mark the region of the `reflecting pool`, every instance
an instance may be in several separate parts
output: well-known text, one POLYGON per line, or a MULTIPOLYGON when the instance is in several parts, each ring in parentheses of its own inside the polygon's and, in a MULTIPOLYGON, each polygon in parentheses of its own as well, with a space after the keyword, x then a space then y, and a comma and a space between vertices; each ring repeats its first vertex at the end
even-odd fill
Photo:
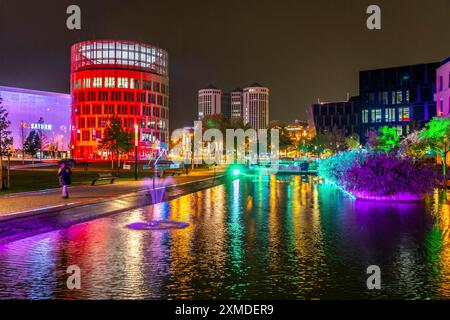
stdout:
POLYGON ((10 243, 0 246, 0 298, 45 299, 49 298, 70 299, 265 299, 351 299, 355 298, 372 299, 396 298, 413 299, 450 299, 450 208, 448 204, 439 204, 437 195, 423 203, 378 203, 355 201, 332 186, 318 181, 311 177, 292 176, 272 177, 243 178, 168 202, 122 213, 10 243), (190 223, 187 228, 174 230, 132 230, 126 226, 135 222, 167 219, 190 223), (378 265, 381 269, 382 290, 368 290, 366 268, 371 265, 378 265), (77 264, 81 269, 81 290, 68 290, 66 267, 77 264))

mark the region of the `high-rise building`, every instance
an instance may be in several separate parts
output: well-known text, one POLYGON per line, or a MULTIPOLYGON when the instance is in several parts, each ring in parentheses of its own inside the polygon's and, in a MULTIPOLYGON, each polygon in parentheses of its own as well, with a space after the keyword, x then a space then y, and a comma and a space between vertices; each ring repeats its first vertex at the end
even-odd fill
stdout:
POLYGON ((234 119, 239 118, 243 118, 243 91, 241 88, 237 88, 230 93, 230 97, 231 101, 230 100, 231 108, 231 118, 234 119))
POLYGON ((359 97, 351 97, 348 101, 320 103, 310 105, 308 111, 309 123, 314 126, 315 131, 317 134, 337 130, 348 136, 354 134, 359 134, 360 101, 359 97))
MULTIPOLYGON (((166 149, 169 136, 169 94, 168 55, 166 51, 155 46, 131 41, 113 40, 95 40, 81 42, 72 46, 71 53, 71 93, 72 97, 71 142, 75 158, 90 159, 106 159, 110 156, 106 150, 101 150, 100 146, 105 128, 109 119, 114 117, 119 119, 127 131, 134 132, 137 128, 138 142, 138 159, 149 159, 166 149)), ((133 151, 124 157, 133 157, 133 151)))
POLYGON ((222 92, 221 107, 221 113, 226 117, 224 118, 230 119, 231 117, 231 97, 230 93, 224 92, 222 92))
POLYGON ((198 91, 198 114, 199 120, 206 116, 217 114, 222 114, 222 90, 217 88, 212 85, 205 88, 198 91))
POLYGON ((436 73, 436 83, 437 85, 435 97, 435 101, 437 105, 437 115, 440 117, 450 117, 450 58, 449 58, 442 62, 441 66, 437 68, 436 73))
POLYGON ((268 125, 269 121, 269 89, 266 87, 264 87, 257 83, 255 83, 248 87, 243 89, 243 113, 244 123, 249 124, 252 128, 257 129, 266 129, 268 125))
POLYGON ((442 63, 427 63, 423 64, 364 71, 360 72, 361 119, 361 125, 360 138, 362 143, 366 142, 370 131, 379 129, 384 126, 393 127, 397 129, 399 136, 403 136, 415 129, 420 129, 430 120, 436 115, 436 103, 434 100, 434 94, 436 91, 436 70, 442 63))

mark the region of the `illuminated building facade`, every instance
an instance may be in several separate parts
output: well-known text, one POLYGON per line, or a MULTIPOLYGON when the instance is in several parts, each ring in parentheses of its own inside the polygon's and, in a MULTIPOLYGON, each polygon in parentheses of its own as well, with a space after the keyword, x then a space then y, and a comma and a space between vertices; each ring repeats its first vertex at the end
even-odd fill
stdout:
POLYGON ((294 123, 288 125, 286 128, 292 140, 298 143, 304 140, 310 140, 313 136, 313 130, 311 130, 309 125, 308 122, 301 121, 299 120, 295 120, 294 123))
POLYGON ((363 144, 366 142, 370 131, 377 130, 383 126, 387 126, 396 128, 399 136, 405 136, 413 130, 421 128, 436 115, 436 103, 434 100, 434 94, 436 91, 436 70, 440 65, 440 63, 428 63, 415 65, 381 69, 364 71, 360 72, 361 119, 361 126, 360 139, 363 144))
POLYGON ((198 91, 198 114, 199 120, 206 116, 217 114, 222 114, 222 104, 223 100, 222 95, 222 90, 217 88, 212 85, 205 88, 198 91))
POLYGON ((21 156, 21 152, 16 152, 23 149, 23 141, 33 129, 41 133, 44 141, 41 157, 49 156, 53 152, 68 152, 70 143, 70 122, 71 98, 69 94, 49 92, 18 88, 0 86, 0 96, 2 99, 2 106, 8 111, 8 119, 11 123, 8 130, 12 132, 13 142, 13 146, 17 156, 21 156))
POLYGON ((257 83, 253 83, 250 87, 244 88, 243 93, 243 113, 244 123, 249 124, 254 129, 266 129, 268 125, 269 121, 269 88, 264 87, 257 83))
POLYGON ((436 76, 437 85, 435 97, 435 101, 437 105, 437 115, 440 117, 450 117, 450 58, 447 58, 442 64, 438 69, 437 67, 436 76))
POLYGON ((359 134, 360 99, 359 97, 351 97, 348 101, 334 102, 323 102, 309 105, 308 116, 312 118, 309 122, 313 124, 316 134, 330 132, 337 130, 347 136, 354 134, 359 134))
MULTIPOLYGON (((114 117, 120 119, 125 129, 134 132, 136 125, 138 130, 138 156, 139 160, 150 159, 168 147, 169 133, 169 96, 168 53, 162 49, 151 45, 131 41, 111 40, 97 40, 81 42, 73 45, 71 51, 71 93, 72 97, 71 142, 74 158, 79 159, 105 159, 109 157, 108 152, 99 148, 108 120, 114 117)), ((134 157, 134 150, 124 157, 134 157)))
POLYGON ((231 101, 230 102, 231 114, 231 118, 234 119, 239 118, 243 118, 243 93, 242 89, 238 88, 237 88, 230 93, 230 97, 231 101))

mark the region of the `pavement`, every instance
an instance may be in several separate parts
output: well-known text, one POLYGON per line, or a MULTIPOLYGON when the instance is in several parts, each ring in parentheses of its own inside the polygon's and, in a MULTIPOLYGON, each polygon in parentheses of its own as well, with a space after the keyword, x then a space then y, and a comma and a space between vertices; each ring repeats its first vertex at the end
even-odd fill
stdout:
MULTIPOLYGON (((69 188, 70 199, 62 199, 60 189, 51 189, 28 192, 9 194, 0 196, 0 221, 3 221, 52 212, 57 212, 90 204, 106 202, 122 198, 138 197, 141 194, 147 193, 153 189, 153 181, 150 177, 137 181, 118 181, 113 184, 101 184, 93 186, 88 185, 76 186, 69 188)), ((154 187, 156 190, 169 189, 175 194, 195 192, 197 189, 206 187, 207 185, 211 186, 211 182, 222 176, 225 168, 218 168, 215 174, 213 170, 200 170, 192 172, 188 175, 184 175, 173 177, 156 178, 154 187), (192 185, 199 185, 193 188, 192 185), (192 186, 187 189, 186 186, 192 186)), ((130 208, 137 203, 128 201, 130 208)), ((151 203, 146 201, 138 205, 145 205, 151 203)), ((123 210, 129 208, 124 205, 123 210)))

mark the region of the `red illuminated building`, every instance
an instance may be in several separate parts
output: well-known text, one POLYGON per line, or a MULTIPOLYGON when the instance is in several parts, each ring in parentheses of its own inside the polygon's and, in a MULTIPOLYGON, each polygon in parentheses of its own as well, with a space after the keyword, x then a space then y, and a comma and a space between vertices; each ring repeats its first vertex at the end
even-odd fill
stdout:
MULTIPOLYGON (((134 132, 137 124, 139 141, 138 156, 140 160, 149 159, 166 149, 169 138, 169 93, 168 56, 167 52, 155 46, 129 41, 105 40, 84 41, 73 45, 71 51, 71 91, 72 99, 71 136, 72 154, 77 159, 96 160, 107 159, 111 157, 106 150, 99 149, 104 129, 109 119, 113 117, 119 118, 127 130, 134 132)), ((134 150, 123 157, 134 158, 134 150)))

